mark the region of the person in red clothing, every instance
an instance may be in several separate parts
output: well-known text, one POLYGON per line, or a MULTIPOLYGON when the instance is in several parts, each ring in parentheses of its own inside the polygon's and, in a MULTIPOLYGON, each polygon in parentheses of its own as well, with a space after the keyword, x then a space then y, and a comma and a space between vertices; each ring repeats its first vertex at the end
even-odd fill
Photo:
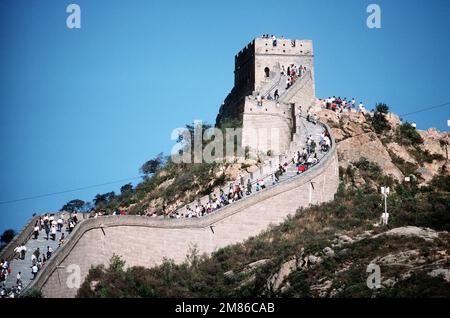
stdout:
POLYGON ((303 163, 299 165, 298 168, 297 174, 299 174, 305 172, 306 169, 304 164, 303 163))

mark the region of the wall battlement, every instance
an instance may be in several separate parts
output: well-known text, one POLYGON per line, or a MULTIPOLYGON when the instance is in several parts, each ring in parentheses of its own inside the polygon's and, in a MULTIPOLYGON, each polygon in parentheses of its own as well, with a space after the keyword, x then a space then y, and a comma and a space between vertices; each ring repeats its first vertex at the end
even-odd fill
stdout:
POLYGON ((255 54, 264 55, 276 54, 283 55, 306 55, 313 56, 313 48, 311 40, 306 40, 276 39, 276 45, 274 46, 274 42, 272 39, 258 38, 254 40, 255 46, 255 54))

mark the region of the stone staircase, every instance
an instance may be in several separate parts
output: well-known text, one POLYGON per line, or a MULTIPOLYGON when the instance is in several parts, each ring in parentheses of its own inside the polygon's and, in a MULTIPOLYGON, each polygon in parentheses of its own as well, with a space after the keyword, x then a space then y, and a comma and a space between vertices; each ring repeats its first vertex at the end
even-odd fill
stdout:
POLYGON ((58 247, 59 240, 63 232, 67 239, 69 234, 64 226, 61 231, 56 233, 56 238, 53 242, 50 235, 47 241, 45 230, 43 229, 41 230, 37 239, 30 238, 25 245, 27 249, 24 260, 16 258, 10 260, 10 266, 11 272, 8 276, 5 282, 5 286, 8 290, 16 286, 16 278, 18 273, 21 272, 22 285, 24 288, 29 285, 32 280, 33 276, 31 272, 31 268, 32 264, 31 257, 34 251, 39 247, 41 259, 43 253, 47 254, 47 246, 53 248, 53 255, 58 247))

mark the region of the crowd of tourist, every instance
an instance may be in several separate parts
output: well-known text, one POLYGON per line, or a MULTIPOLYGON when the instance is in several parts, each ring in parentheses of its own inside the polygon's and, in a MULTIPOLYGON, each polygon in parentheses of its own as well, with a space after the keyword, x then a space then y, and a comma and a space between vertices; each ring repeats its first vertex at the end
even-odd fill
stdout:
MULTIPOLYGON (((89 218, 97 218, 101 216, 108 215, 109 215, 106 211, 100 210, 96 210, 92 209, 90 213, 89 218)), ((114 210, 111 214, 111 215, 116 216, 122 215, 126 215, 127 213, 126 211, 122 209, 123 210, 114 210)))
POLYGON ((306 72, 306 66, 301 65, 297 66, 293 64, 291 64, 285 69, 284 65, 282 65, 281 70, 281 75, 285 75, 287 76, 286 83, 286 89, 289 89, 296 81, 299 78, 306 72))
MULTIPOLYGON (((307 70, 306 66, 300 65, 291 64, 287 66, 287 68, 283 65, 281 66, 280 75, 282 76, 286 76, 285 89, 288 90, 307 70)), ((263 100, 267 99, 268 100, 273 100, 277 101, 280 96, 278 87, 276 87, 273 94, 269 91, 266 96, 262 95, 258 92, 256 98, 258 106, 262 106, 263 100)))
MULTIPOLYGON (((327 153, 331 146, 331 138, 328 132, 324 129, 320 136, 320 138, 318 146, 310 134, 306 139, 306 147, 301 150, 296 152, 290 160, 286 157, 283 163, 278 166, 272 173, 253 181, 248 178, 246 184, 242 176, 238 181, 229 184, 228 189, 220 189, 218 194, 214 193, 209 195, 208 201, 204 204, 199 201, 193 206, 187 205, 185 212, 176 211, 167 213, 168 218, 195 218, 204 216, 212 213, 217 210, 252 194, 260 191, 266 188, 266 182, 272 185, 274 185, 280 182, 280 177, 286 173, 290 164, 294 165, 297 175, 303 173, 319 162, 318 153, 327 153)), ((150 216, 159 217, 156 212, 150 216)))
MULTIPOLYGON (((44 238, 44 242, 41 247, 34 249, 29 257, 30 257, 29 267, 32 275, 32 279, 34 279, 38 273, 44 266, 51 257, 54 252, 53 248, 45 243, 45 241, 58 241, 58 247, 64 244, 66 238, 63 230, 65 226, 68 233, 71 233, 78 222, 78 217, 76 212, 72 212, 67 220, 65 220, 63 214, 56 215, 54 214, 45 214, 36 221, 34 225, 31 240, 39 240, 40 236, 44 238), (57 238, 57 233, 60 233, 59 238, 57 238)), ((14 297, 20 294, 23 286, 22 281, 22 272, 18 272, 15 279, 15 283, 10 290, 6 288, 6 283, 8 276, 13 272, 9 260, 1 260, 0 266, 1 270, 0 275, 0 297, 14 297)), ((26 259, 27 251, 26 243, 21 243, 14 248, 14 252, 13 259, 24 260, 26 259)))
POLYGON ((334 97, 329 97, 325 99, 321 99, 322 105, 322 107, 340 113, 344 112, 357 111, 365 113, 366 111, 364 104, 361 102, 357 105, 356 106, 356 101, 353 97, 350 101, 350 99, 333 96, 334 97))

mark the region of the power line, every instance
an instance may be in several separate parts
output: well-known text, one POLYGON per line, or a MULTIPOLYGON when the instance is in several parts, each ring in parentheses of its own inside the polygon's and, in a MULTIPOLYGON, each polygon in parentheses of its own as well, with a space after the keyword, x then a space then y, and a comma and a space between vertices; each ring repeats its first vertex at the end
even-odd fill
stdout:
POLYGON ((4 201, 0 201, 0 205, 30 200, 40 198, 52 196, 62 194, 74 192, 89 189, 112 184, 140 179, 142 177, 132 177, 134 178, 129 178, 112 181, 99 184, 92 185, 73 189, 61 191, 50 193, 33 196, 10 200, 4 201))
POLYGON ((402 117, 418 113, 442 107, 449 105, 450 105, 450 102, 446 102, 446 103, 438 105, 432 106, 425 108, 412 112, 399 115, 401 117, 402 117))

